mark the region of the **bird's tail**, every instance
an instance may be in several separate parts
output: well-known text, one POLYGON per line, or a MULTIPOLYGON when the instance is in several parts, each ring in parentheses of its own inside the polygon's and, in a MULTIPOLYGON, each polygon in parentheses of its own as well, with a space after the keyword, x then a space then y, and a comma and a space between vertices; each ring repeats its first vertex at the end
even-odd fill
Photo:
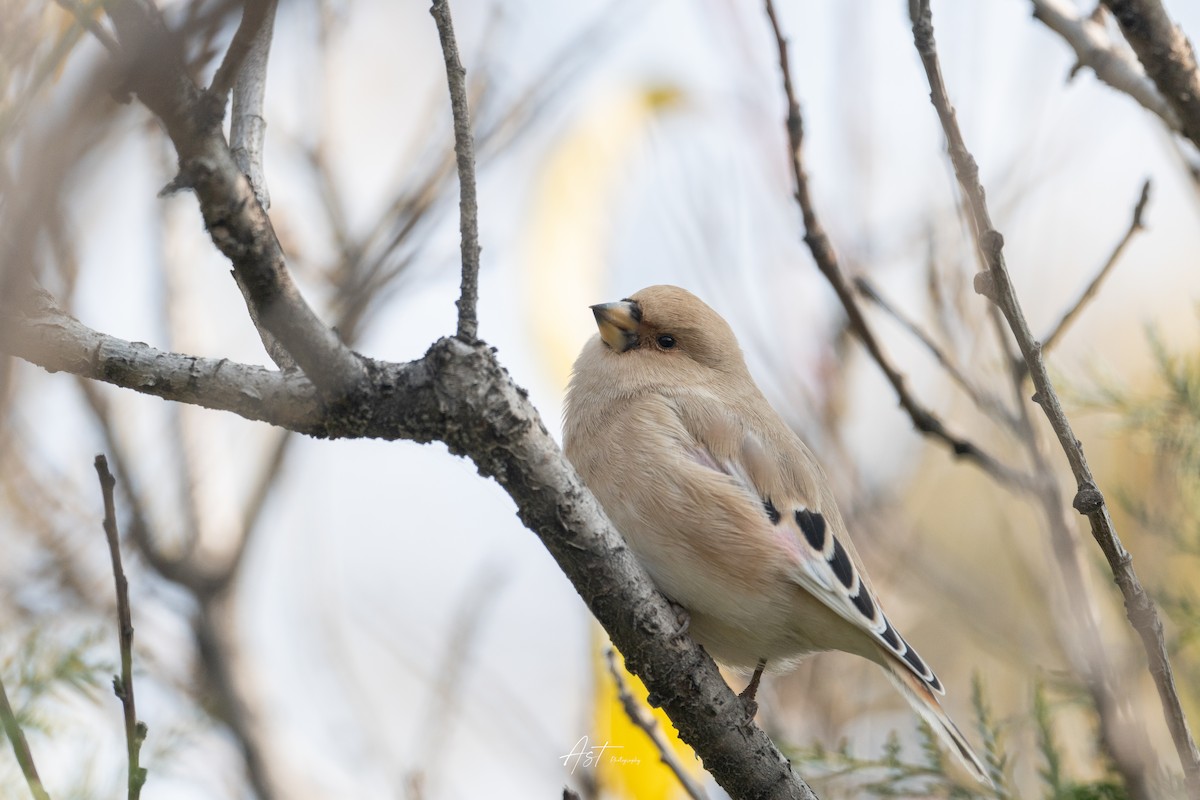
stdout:
POLYGON ((942 708, 935 695, 924 681, 889 653, 885 653, 883 665, 888 677, 913 708, 931 727, 958 758, 976 780, 988 787, 994 786, 986 765, 971 747, 962 733, 942 708))

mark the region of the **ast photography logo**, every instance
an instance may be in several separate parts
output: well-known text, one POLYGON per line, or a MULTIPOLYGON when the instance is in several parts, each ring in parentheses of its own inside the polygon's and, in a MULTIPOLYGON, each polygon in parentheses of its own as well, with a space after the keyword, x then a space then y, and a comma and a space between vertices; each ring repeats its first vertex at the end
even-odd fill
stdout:
POLYGON ((607 740, 602 744, 592 745, 589 736, 584 735, 574 744, 569 753, 559 757, 571 775, 579 768, 593 769, 605 763, 623 766, 641 765, 641 760, 636 757, 627 757, 621 754, 624 746, 611 744, 607 740))

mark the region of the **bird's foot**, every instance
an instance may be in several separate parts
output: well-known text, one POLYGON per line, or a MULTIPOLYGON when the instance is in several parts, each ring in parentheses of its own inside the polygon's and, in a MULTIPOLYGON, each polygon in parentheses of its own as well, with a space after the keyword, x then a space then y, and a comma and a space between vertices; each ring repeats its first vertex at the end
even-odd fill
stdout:
POLYGON ((754 719, 757 715, 758 707, 756 696, 766 664, 766 659, 761 659, 758 663, 750 681, 740 694, 739 698, 747 712, 750 719, 754 719))
POLYGON ((685 607, 668 598, 668 603, 675 614, 677 623, 679 627, 675 634, 678 636, 684 635, 688 632, 690 625, 690 615, 685 607))

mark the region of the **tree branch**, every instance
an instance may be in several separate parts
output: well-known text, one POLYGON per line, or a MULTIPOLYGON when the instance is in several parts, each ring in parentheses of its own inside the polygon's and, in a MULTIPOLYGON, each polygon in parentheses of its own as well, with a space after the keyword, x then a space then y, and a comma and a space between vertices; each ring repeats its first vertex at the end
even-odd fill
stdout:
POLYGON ((460 59, 453 29, 448 0, 434 0, 430 12, 436 21, 445 63, 452 109, 456 159, 460 189, 460 225, 462 270, 461 295, 457 303, 458 311, 457 338, 469 343, 476 341, 478 330, 477 314, 478 280, 480 257, 474 147, 467 96, 466 73, 460 59))
POLYGON ((114 57, 121 57, 121 49, 119 44, 113 36, 94 19, 95 14, 102 4, 103 0, 93 0, 85 6, 80 0, 55 0, 58 5, 73 16, 79 25, 90 32, 114 57))
POLYGON ((855 277, 854 284, 858 292, 890 316, 922 344, 954 382, 958 385, 977 408, 988 413, 989 416, 1004 423, 1011 429, 1017 426, 1017 420, 1013 413, 994 395, 976 386, 973 382, 933 338, 914 321, 896 308, 880 294, 870 281, 863 276, 855 277))
POLYGON ((2 681, 0 679, 0 721, 11 744, 17 761, 34 800, 50 800, 50 796, 45 789, 38 774, 30 749, 9 700, 2 681))
POLYGON ((268 51, 271 37, 270 31, 273 24, 275 9, 275 0, 245 0, 242 19, 226 53, 216 72, 208 91, 219 97, 222 104, 237 81, 241 80, 247 62, 257 57, 262 57, 264 73, 266 52, 254 53, 263 46, 261 33, 265 28, 268 32, 265 38, 268 51))
POLYGON ((1200 149, 1200 73, 1193 48, 1183 31, 1173 23, 1159 0, 1100 0, 1112 12, 1126 39, 1134 50, 1147 74, 1179 118, 1183 134, 1200 149))
POLYGON ((134 631, 128 594, 128 583, 122 567, 114 497, 115 480, 110 472, 104 455, 97 455, 94 464, 100 483, 105 511, 103 525, 110 553, 116 590, 121 674, 113 679, 114 691, 123 706, 128 760, 128 800, 138 800, 147 775, 146 770, 139 765, 141 745, 146 736, 146 726, 137 719, 132 669, 132 650, 134 631))
POLYGON ((1139 199, 1134 208, 1131 224, 1106 261, 1080 296, 1064 314, 1057 324, 1042 340, 1042 351, 1043 355, 1049 351, 1082 310, 1088 301, 1094 297, 1100 285, 1117 262, 1124 250, 1135 234, 1144 229, 1143 214, 1150 196, 1151 182, 1148 178, 1143 184, 1139 199))
POLYGON ((667 766, 675 776, 688 796, 696 800, 708 800, 708 796, 702 785, 697 782, 675 755, 658 722, 642 705, 632 693, 622 675, 618 663, 615 649, 610 647, 604 653, 609 672, 617 689, 619 701, 631 722, 645 733, 655 747, 663 764, 667 766))
POLYGON ((130 342, 97 332, 57 308, 50 296, 41 292, 24 312, 0 310, 0 349, 53 372, 61 371, 167 399, 234 413, 244 417, 319 436, 319 412, 321 405, 314 386, 301 374, 284 374, 223 359, 211 359, 161 351, 144 344, 130 342))
POLYGON ((815 798, 768 737, 752 721, 707 654, 680 630, 674 613, 564 457, 522 389, 515 384, 486 345, 468 345, 456 338, 439 339, 422 359, 406 364, 369 361, 371 380, 336 407, 318 404, 313 387, 301 376, 285 376, 257 368, 166 353, 99 334, 60 313, 52 325, 41 319, 5 318, 0 349, 52 369, 84 375, 157 396, 229 411, 316 436, 445 442, 451 453, 471 458, 482 475, 496 479, 516 502, 521 520, 538 535, 637 674, 719 783, 734 797, 815 798))
POLYGON ((1032 488, 1026 475, 1002 462, 974 443, 950 432, 936 415, 921 404, 908 390, 905 380, 883 352, 854 296, 853 289, 841 269, 835 252, 815 212, 802 155, 803 121, 792 85, 786 40, 779 25, 772 0, 765 0, 766 9, 777 43, 784 90, 788 105, 786 123, 789 136, 790 157, 796 190, 796 198, 801 210, 805 232, 804 239, 819 269, 833 289, 847 315, 848 325, 882 371, 896 393, 900 404, 918 431, 942 442, 957 456, 972 462, 1009 488, 1025 490, 1032 488))
POLYGON ((928 0, 910 0, 914 40, 931 88, 931 98, 948 142, 948 151, 973 222, 973 230, 988 269, 976 276, 976 290, 996 304, 1006 319, 1026 363, 1036 392, 1034 399, 1042 407, 1066 455, 1078 487, 1072 506, 1089 519, 1092 534, 1102 549, 1125 601, 1127 617, 1141 638, 1166 719, 1182 765, 1189 794, 1200 797, 1200 757, 1181 706, 1167 652, 1162 623, 1153 602, 1139 582, 1129 554, 1118 537, 1113 520, 1048 375, 1040 344, 1034 339, 1017 298, 1003 255, 1003 238, 993 227, 975 160, 966 147, 944 84, 933 34, 932 18, 928 0))
POLYGON ((265 5, 262 16, 250 45, 239 67, 234 85, 231 112, 230 141, 232 154, 239 167, 248 178, 258 200, 264 209, 270 209, 270 200, 263 164, 266 123, 263 111, 268 60, 274 29, 277 0, 264 0, 248 4, 243 21, 245 27, 251 5, 265 5))
POLYGON ((291 278, 281 247, 270 221, 231 154, 221 128, 226 95, 200 91, 187 74, 180 53, 156 7, 148 3, 122 2, 106 5, 124 49, 132 56, 127 78, 131 89, 163 122, 179 156, 180 172, 164 192, 194 189, 212 242, 230 259, 240 283, 244 284, 260 322, 283 346, 323 395, 335 398, 345 394, 366 378, 365 366, 314 313, 291 278))
POLYGON ((1075 51, 1077 62, 1071 71, 1072 75, 1082 67, 1089 67, 1102 82, 1127 95, 1160 118, 1171 131, 1183 133, 1179 116, 1124 48, 1116 45, 1110 38, 1104 24, 1090 16, 1077 14, 1073 5, 1062 0, 1032 0, 1033 16, 1059 35, 1075 51))

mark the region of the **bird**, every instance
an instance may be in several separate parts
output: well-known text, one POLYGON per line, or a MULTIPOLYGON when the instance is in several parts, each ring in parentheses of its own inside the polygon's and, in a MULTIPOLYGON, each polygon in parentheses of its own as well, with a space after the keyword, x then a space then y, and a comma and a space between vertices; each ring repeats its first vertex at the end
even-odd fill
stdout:
POLYGON ((584 345, 573 367, 563 411, 563 451, 663 595, 686 611, 687 631, 718 662, 735 669, 755 671, 743 697, 752 703, 764 667, 786 670, 810 653, 837 650, 863 657, 882 667, 897 689, 981 784, 992 785, 988 769, 937 700, 946 693, 941 680, 886 616, 855 550, 825 474, 813 453, 772 407, 751 376, 733 330, 724 318, 691 292, 676 286, 654 285, 621 300, 591 306, 598 330, 584 345))

